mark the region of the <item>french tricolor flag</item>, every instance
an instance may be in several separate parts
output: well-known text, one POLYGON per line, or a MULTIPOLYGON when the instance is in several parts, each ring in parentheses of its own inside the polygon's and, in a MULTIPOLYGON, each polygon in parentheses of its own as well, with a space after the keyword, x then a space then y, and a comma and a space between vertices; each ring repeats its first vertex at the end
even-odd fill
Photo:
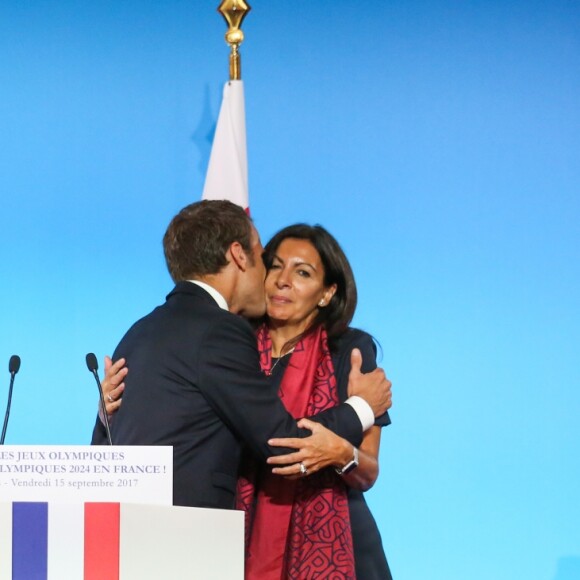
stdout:
POLYGON ((0 580, 119 580, 119 568, 120 503, 80 503, 74 504, 35 502, 0 503, 0 580))
POLYGON ((238 511, 175 506, 120 503, 104 503, 15 502, 0 504, 0 580, 190 580, 197 577, 206 580, 242 580, 244 573, 244 514, 238 511))

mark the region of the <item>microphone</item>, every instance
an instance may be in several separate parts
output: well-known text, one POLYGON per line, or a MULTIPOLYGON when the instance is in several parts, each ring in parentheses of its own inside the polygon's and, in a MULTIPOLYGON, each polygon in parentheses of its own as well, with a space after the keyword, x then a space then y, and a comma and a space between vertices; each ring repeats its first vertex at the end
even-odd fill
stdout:
POLYGON ((17 355, 12 355, 9 361, 9 371, 11 376, 9 390, 8 400, 4 422, 2 433, 0 439, 0 445, 4 445, 5 438, 10 412, 13 389, 14 379, 17 372, 19 371, 21 363, 21 358, 17 355))
POLYGON ((103 419, 109 445, 112 445, 112 439, 111 437, 109 421, 107 413, 106 408, 102 386, 97 372, 98 368, 98 364, 97 359, 94 353, 88 353, 86 356, 86 362, 88 370, 92 373, 96 381, 99 390, 103 419))
POLYGON ((19 356, 17 355, 12 355, 9 362, 9 372, 14 375, 19 371, 21 364, 21 360, 19 356))

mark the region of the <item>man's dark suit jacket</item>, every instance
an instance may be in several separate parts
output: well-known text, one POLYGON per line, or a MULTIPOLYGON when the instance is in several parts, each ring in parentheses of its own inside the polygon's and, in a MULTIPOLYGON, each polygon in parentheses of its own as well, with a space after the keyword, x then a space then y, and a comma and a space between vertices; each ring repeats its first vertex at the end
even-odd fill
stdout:
MULTIPOLYGON (((274 437, 304 437, 310 433, 296 428, 296 420, 290 416, 261 371, 254 333, 247 321, 220 308, 205 290, 189 282, 180 282, 168 296, 166 302, 133 325, 121 341, 113 356, 114 361, 124 356, 129 367, 122 404, 112 423, 111 430, 113 443, 123 445, 172 445, 174 457, 173 505, 220 508, 233 508, 238 467, 243 443, 261 459, 288 451, 267 446, 267 439, 274 437)), ((356 445, 362 440, 361 424, 352 407, 344 404, 318 415, 315 419, 356 445)), ((107 444, 101 422, 97 419, 92 444, 107 444)))

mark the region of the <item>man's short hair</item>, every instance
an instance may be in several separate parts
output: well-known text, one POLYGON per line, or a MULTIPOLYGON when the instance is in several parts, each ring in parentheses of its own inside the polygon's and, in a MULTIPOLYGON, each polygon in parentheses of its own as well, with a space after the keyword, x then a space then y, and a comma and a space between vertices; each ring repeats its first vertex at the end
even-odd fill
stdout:
POLYGON ((218 274, 228 263, 226 254, 232 242, 239 242, 251 261, 252 259, 252 227, 250 219, 242 208, 228 201, 222 200, 204 200, 186 206, 173 218, 163 238, 164 253, 169 273, 175 282, 197 278, 205 275, 218 274))

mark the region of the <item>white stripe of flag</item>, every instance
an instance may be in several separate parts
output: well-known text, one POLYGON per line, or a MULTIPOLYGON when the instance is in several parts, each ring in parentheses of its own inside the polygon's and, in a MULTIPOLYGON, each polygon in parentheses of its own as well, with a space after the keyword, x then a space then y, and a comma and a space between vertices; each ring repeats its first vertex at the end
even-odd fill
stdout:
POLYGON ((223 98, 217 124, 203 192, 202 199, 230 200, 248 211, 249 203, 247 155, 243 80, 231 80, 224 85, 223 98))

